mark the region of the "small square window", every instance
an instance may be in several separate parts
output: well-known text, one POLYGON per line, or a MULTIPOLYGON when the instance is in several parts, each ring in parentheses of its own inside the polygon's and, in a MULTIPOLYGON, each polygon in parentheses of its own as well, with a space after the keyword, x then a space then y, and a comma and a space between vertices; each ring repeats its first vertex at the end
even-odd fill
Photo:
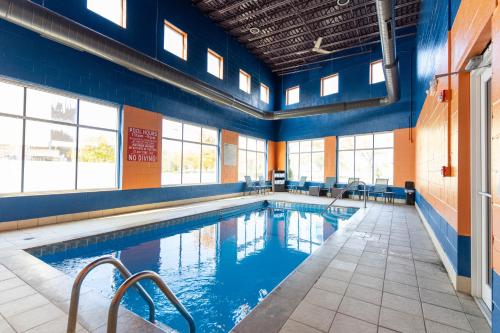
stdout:
POLYGON ((109 0, 105 1, 101 0, 87 0, 87 8, 92 11, 113 22, 121 27, 126 28, 126 0, 109 0))
POLYGON ((338 74, 334 74, 329 76, 328 76, 321 79, 321 96, 326 96, 338 93, 339 91, 339 78, 338 74))
POLYGON ((222 57, 213 51, 209 49, 208 48, 207 57, 207 69, 208 73, 209 73, 219 78, 219 79, 223 79, 223 57, 222 57))
POLYGON ((269 89, 270 88, 265 85, 261 83, 260 86, 260 100, 265 103, 268 104, 269 104, 269 96, 270 94, 269 89))
POLYGON ((247 73, 244 71, 240 69, 239 76, 239 89, 249 94, 251 91, 251 76, 247 73))
POLYGON ((372 62, 370 65, 370 84, 373 84, 385 81, 385 77, 383 68, 383 64, 382 60, 377 60, 379 61, 372 62))
POLYGON ((187 34, 169 22, 165 20, 164 23, 164 49, 169 52, 183 59, 183 60, 187 60, 187 34))
POLYGON ((300 88, 299 86, 295 86, 286 90, 286 105, 290 105, 298 103, 300 100, 300 88))

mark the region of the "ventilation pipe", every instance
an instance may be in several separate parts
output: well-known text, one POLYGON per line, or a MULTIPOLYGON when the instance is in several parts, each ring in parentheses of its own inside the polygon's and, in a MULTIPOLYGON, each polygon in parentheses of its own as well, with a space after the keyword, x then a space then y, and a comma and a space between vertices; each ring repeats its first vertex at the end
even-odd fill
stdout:
POLYGON ((200 96, 223 106, 229 107, 263 120, 275 120, 293 118, 333 113, 356 109, 385 106, 396 102, 399 98, 398 75, 397 61, 395 55, 395 29, 392 6, 392 0, 376 0, 376 6, 381 40, 387 91, 387 97, 370 99, 283 111, 271 112, 265 112, 245 103, 238 101, 234 97, 213 88, 207 84, 189 76, 151 57, 90 29, 80 24, 28 0, 0 0, 0 18, 39 34, 46 38, 80 51, 84 51, 124 67, 134 72, 172 85, 194 95, 200 96))

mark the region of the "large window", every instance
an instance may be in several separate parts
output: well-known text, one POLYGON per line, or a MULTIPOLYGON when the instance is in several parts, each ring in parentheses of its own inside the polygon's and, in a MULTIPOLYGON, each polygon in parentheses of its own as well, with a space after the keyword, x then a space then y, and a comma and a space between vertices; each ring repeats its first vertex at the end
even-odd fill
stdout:
POLYGON ((0 99, 4 106, 0 111, 0 193, 9 193, 87 189, 113 188, 117 187, 117 163, 118 111, 117 107, 92 102, 50 92, 0 82, 0 99))
POLYGON ((383 67, 383 62, 382 60, 378 60, 373 62, 370 64, 370 84, 373 84, 385 81, 385 77, 383 67))
POLYGON ((87 0, 87 8, 92 11, 117 24, 126 29, 126 0, 87 0))
POLYGON ((244 71, 240 69, 239 76, 239 89, 247 93, 248 95, 251 91, 251 76, 247 73, 244 71))
POLYGON ((300 99, 300 87, 298 86, 294 86, 296 87, 288 88, 286 91, 286 105, 290 105, 294 104, 299 103, 300 99))
POLYGON ((219 137, 218 130, 194 125, 166 119, 163 119, 163 125, 162 156, 162 185, 194 184, 205 183, 216 183, 218 180, 218 145, 219 137))
POLYGON ((243 136, 240 135, 238 144, 239 148, 238 163, 238 173, 240 181, 245 181, 244 176, 250 176, 253 180, 257 180, 260 176, 265 177, 266 169, 266 144, 264 140, 243 136))
POLYGON ((173 54, 183 59, 183 60, 187 60, 187 34, 169 22, 165 20, 164 23, 164 49, 173 54))
POLYGON ((270 94, 269 87, 268 88, 265 84, 261 83, 260 86, 260 100, 265 103, 268 104, 269 104, 269 98, 270 94))
POLYGON ((355 177, 369 184, 374 184, 377 178, 384 178, 389 179, 389 184, 393 183, 393 132, 383 132, 381 133, 367 134, 352 136, 347 136, 339 137, 338 144, 338 179, 340 183, 348 183, 348 178, 355 177))
POLYGON ((324 182, 324 139, 317 139, 313 140, 305 140, 288 142, 288 180, 298 180, 303 176, 307 177, 307 181, 324 182))
POLYGON ((326 96, 338 93, 339 91, 339 78, 338 74, 334 74, 329 76, 321 78, 321 96, 326 96))
POLYGON ((219 55, 215 52, 209 49, 208 48, 207 55, 207 72, 219 78, 219 79, 223 79, 223 67, 224 60, 223 62, 223 57, 219 55))

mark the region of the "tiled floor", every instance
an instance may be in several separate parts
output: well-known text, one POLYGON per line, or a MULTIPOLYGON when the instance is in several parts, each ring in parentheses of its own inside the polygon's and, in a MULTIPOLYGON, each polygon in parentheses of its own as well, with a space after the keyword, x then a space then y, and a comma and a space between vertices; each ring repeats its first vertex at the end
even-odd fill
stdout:
MULTIPOLYGON (((234 332, 305 332, 443 332, 490 332, 488 325, 471 297, 455 292, 414 207, 394 205, 370 204, 368 209, 332 237, 300 266, 236 328, 234 332)), ((330 199, 300 195, 276 194, 265 197, 257 196, 229 199, 137 213, 0 233, 0 332, 65 332, 71 283, 70 278, 21 250, 27 248, 145 224, 186 215, 267 199, 326 204, 330 199)), ((93 291, 83 288, 78 332, 105 332, 108 301, 93 291)), ((119 319, 119 332, 160 332, 158 328, 123 310, 119 319)), ((340 204, 361 207, 360 201, 341 201, 340 204)))
POLYGON ((358 332, 490 332, 491 330, 471 296, 455 292, 429 237, 414 208, 405 206, 373 205, 366 216, 341 246, 332 248, 337 254, 294 310, 279 332, 283 333, 358 332))

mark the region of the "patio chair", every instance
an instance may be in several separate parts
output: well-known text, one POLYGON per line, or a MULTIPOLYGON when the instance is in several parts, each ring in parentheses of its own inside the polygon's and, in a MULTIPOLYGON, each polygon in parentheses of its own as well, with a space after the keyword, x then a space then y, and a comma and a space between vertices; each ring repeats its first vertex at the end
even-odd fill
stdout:
POLYGON ((327 190, 328 196, 332 197, 332 190, 335 186, 336 182, 336 177, 327 177, 325 182, 323 186, 323 188, 327 190))
POLYGON ((257 192, 259 189, 252 180, 250 176, 244 176, 246 184, 245 192, 248 192, 250 195, 252 191, 254 191, 257 193, 257 192))
POLYGON ((269 190, 271 189, 271 185, 268 185, 265 180, 263 176, 259 176, 259 189, 260 191, 264 191, 264 195, 269 188, 269 190))
POLYGON ((375 184, 368 194, 372 194, 376 202, 377 200, 377 196, 379 196, 383 197, 384 195, 388 190, 388 185, 389 179, 387 179, 377 178, 375 184))
POLYGON ((292 191, 298 191, 305 190, 305 184, 307 177, 305 176, 301 176, 299 183, 292 185, 289 186, 289 190, 292 191))
MULTIPOLYGON (((359 195, 358 191, 359 187, 359 185, 353 185, 355 186, 351 187, 351 190, 348 190, 347 192, 348 198, 351 194, 353 195, 357 194, 359 195)), ((348 186, 352 183, 360 182, 358 177, 351 177, 349 178, 348 179, 347 186, 348 186)))

